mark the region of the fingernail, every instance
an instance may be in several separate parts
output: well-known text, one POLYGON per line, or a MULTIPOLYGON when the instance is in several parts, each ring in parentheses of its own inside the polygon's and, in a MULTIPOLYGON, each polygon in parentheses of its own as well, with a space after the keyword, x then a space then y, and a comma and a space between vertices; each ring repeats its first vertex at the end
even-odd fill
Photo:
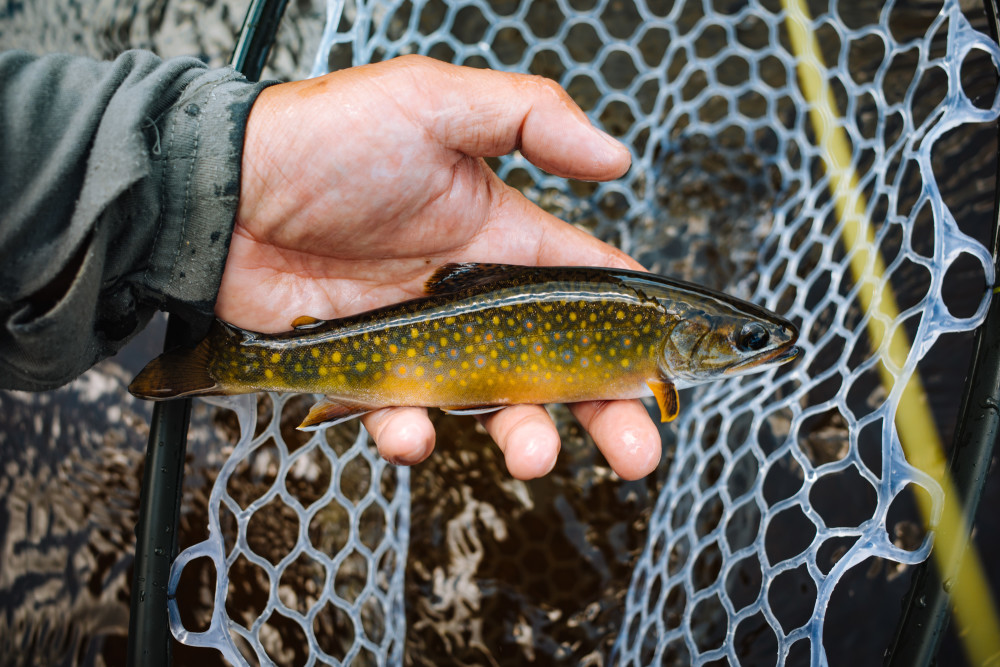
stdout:
POLYGON ((623 143, 597 126, 592 126, 592 128, 605 142, 619 151, 623 150, 627 150, 623 143))
POLYGON ((410 466, 415 465, 423 461, 429 455, 426 447, 413 454, 405 455, 399 455, 391 457, 387 457, 386 460, 396 465, 410 466))

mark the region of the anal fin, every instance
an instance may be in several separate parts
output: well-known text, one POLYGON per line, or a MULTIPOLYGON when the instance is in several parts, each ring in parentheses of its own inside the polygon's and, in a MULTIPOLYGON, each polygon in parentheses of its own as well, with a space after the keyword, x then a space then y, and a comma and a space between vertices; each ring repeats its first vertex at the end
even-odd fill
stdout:
POLYGON ((662 423, 673 421, 677 416, 679 412, 679 402, 677 390, 674 384, 666 380, 661 379, 647 380, 647 384, 652 391, 655 398, 660 409, 662 423))
POLYGON ((294 319, 291 324, 292 328, 297 330, 314 328, 326 323, 326 321, 310 316, 303 315, 294 319))
POLYGON ((360 406, 346 405, 333 400, 328 397, 324 397, 314 404, 305 418, 298 426, 297 430, 308 431, 313 431, 328 427, 358 417, 371 411, 373 408, 360 406))
POLYGON ((441 407, 440 409, 444 412, 450 415, 472 415, 485 414, 497 411, 508 406, 496 405, 492 405, 490 406, 451 407, 441 407))

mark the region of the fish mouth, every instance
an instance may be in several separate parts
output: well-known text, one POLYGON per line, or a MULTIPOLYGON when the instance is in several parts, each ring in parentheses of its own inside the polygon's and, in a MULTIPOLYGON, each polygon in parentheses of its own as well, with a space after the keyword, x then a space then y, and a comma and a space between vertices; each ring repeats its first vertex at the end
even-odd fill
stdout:
POLYGON ((725 374, 735 374, 761 366, 766 364, 771 365, 778 365, 786 363, 794 359, 800 355, 803 350, 798 346, 794 345, 790 345, 786 347, 780 347, 754 356, 728 369, 725 374))

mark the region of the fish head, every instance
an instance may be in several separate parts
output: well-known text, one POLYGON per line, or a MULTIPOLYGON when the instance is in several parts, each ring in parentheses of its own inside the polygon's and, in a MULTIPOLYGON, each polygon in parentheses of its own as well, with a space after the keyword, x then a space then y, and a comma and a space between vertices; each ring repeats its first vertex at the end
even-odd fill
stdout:
POLYGON ((672 290, 658 300, 668 316, 658 362, 663 375, 684 386, 756 372, 790 361, 798 356, 801 350, 795 345, 799 332, 792 323, 762 307, 712 290, 692 286, 687 292, 672 290))

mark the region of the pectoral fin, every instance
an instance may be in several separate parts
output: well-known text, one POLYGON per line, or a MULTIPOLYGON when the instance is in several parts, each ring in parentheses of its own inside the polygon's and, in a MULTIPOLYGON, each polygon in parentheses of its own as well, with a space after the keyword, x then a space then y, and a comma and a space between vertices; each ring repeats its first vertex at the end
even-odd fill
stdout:
POLYGON ((312 406, 308 414, 296 429, 306 431, 313 431, 331 426, 354 418, 370 412, 373 408, 351 405, 346 405, 325 397, 312 406))
POLYGON ((674 384, 666 380, 658 379, 646 381, 656 399, 661 413, 661 422, 669 422, 675 419, 679 412, 679 403, 677 390, 674 384))

